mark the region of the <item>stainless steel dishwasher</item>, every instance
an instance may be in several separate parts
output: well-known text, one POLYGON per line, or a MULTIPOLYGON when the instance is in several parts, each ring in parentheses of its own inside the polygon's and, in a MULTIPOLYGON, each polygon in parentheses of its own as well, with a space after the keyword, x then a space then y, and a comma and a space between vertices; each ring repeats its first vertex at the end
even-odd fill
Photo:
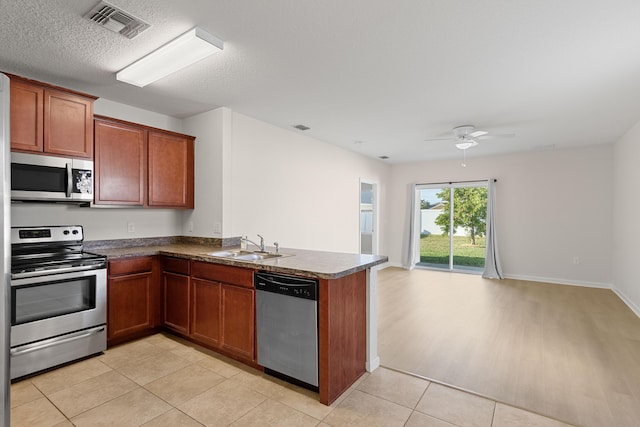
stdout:
POLYGON ((317 280, 266 272, 255 272, 256 300, 257 346, 258 364, 265 368, 265 373, 273 375, 317 391, 318 387, 318 284, 317 280))

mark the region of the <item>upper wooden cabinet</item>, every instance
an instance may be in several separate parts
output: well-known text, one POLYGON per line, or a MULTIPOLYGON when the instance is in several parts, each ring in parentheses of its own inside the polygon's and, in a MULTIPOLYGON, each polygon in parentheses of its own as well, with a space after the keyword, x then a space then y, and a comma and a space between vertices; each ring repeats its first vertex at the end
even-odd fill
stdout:
POLYGON ((194 208, 194 138, 181 135, 150 131, 148 138, 148 175, 149 185, 148 202, 149 206, 189 208, 194 208))
POLYGON ((11 151, 33 152, 72 157, 93 158, 93 103, 96 97, 33 81, 10 75, 11 85, 10 101, 11 151))
POLYGON ((143 206, 146 200, 147 186, 147 165, 146 130, 136 126, 95 119, 95 162, 94 166, 95 184, 95 204, 136 205, 143 206))
POLYGON ((194 205, 194 137, 100 116, 96 116, 94 123, 95 141, 95 203, 99 204, 178 208, 192 209, 194 205))

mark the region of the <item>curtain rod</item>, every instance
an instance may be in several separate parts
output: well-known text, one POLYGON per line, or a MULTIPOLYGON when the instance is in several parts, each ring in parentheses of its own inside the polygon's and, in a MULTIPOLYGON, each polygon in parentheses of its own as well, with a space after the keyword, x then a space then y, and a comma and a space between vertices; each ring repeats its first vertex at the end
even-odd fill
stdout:
MULTIPOLYGON (((488 182, 492 180, 488 179, 486 180, 473 180, 467 181, 469 180, 463 181, 457 181, 441 182, 429 183, 425 183, 415 184, 418 185, 431 185, 450 184, 448 185, 454 184, 467 183, 488 182)), ((493 179, 494 184, 496 181, 497 183, 497 179, 493 179)))

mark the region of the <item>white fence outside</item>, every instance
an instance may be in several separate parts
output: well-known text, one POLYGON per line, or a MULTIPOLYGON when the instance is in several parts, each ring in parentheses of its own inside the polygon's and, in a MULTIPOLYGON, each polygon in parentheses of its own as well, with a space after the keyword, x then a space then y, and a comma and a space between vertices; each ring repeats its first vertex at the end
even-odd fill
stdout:
MULTIPOLYGON (((420 228, 421 234, 427 234, 442 235, 443 231, 441 227, 435 223, 435 218, 443 212, 439 209, 421 209, 421 226, 420 228)), ((453 236, 468 236, 469 234, 467 228, 458 227, 455 232, 453 236)))

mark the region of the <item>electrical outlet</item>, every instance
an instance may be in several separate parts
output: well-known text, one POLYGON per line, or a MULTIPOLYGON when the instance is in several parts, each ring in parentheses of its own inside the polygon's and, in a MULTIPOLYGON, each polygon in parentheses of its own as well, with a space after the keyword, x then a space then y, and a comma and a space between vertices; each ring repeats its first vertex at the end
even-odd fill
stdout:
POLYGON ((128 222, 127 225, 127 231, 130 233, 134 233, 135 231, 135 224, 132 222, 128 222))
POLYGON ((573 258, 573 264, 575 265, 579 265, 581 263, 580 258, 581 257, 575 256, 573 258))
POLYGON ((188 224, 188 232, 193 232, 194 228, 194 223, 193 221, 189 221, 188 224))
POLYGON ((214 232, 216 233, 220 233, 221 231, 221 223, 217 222, 215 223, 214 224, 214 232))

